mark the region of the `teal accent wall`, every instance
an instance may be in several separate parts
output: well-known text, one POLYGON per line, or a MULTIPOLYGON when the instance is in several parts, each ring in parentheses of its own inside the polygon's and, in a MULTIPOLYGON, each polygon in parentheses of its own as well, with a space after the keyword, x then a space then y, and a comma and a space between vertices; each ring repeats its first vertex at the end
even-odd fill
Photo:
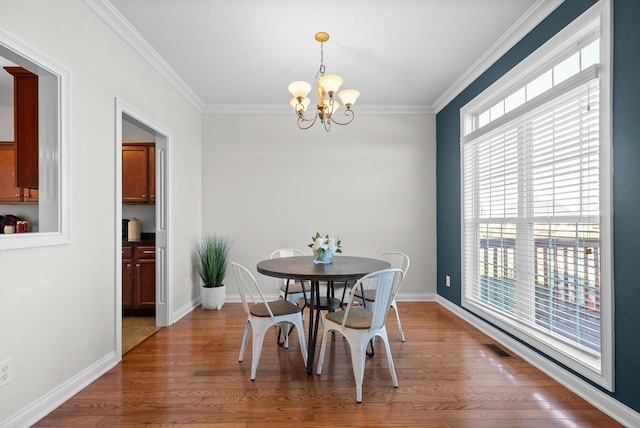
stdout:
MULTIPOLYGON (((604 391, 636 412, 640 412, 640 107, 640 0, 612 0, 614 25, 613 72, 613 133, 614 263, 615 333, 615 393, 604 391)), ((462 107, 594 4, 597 0, 565 0, 559 7, 436 115, 437 158, 437 293, 457 305, 461 305, 461 251, 460 158, 459 141, 460 119, 459 112, 462 107), (451 287, 445 287, 445 275, 451 275, 451 287)))

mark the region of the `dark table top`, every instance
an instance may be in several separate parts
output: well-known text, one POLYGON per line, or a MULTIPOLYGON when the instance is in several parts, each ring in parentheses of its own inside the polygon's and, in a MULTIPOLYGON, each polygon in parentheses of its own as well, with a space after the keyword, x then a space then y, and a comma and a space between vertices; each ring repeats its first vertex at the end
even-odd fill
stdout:
POLYGON ((339 256, 335 255, 333 259, 333 263, 327 264, 315 264, 313 261, 313 256, 301 256, 278 258, 263 260, 257 264, 257 271, 262 274, 273 277, 303 280, 343 281, 359 279, 369 273, 390 268, 390 264, 384 261, 372 258, 348 256, 339 256))

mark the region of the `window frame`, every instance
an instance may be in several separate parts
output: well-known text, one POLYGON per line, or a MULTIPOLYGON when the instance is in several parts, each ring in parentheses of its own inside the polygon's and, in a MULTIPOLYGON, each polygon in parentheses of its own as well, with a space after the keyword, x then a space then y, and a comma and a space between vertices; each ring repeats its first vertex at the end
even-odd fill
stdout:
MULTIPOLYGON (((41 139, 41 146, 39 150, 39 165, 40 175, 45 175, 54 179, 46 185, 46 192, 41 191, 41 198, 46 198, 50 193, 51 204, 46 208, 55 218, 47 219, 57 224, 56 230, 48 232, 40 232, 0 235, 0 250, 7 250, 69 244, 70 240, 69 197, 69 141, 70 95, 70 72, 32 48, 8 34, 0 29, 0 55, 17 64, 29 63, 40 70, 42 75, 50 79, 50 90, 46 102, 52 103, 51 107, 57 114, 48 131, 49 139, 45 141, 41 139), (54 160, 43 163, 43 158, 54 160)), ((39 202, 39 216, 43 217, 40 205, 45 202, 39 202)), ((39 223, 44 221, 39 217, 39 223)))
POLYGON ((613 182, 611 125, 612 107, 611 97, 612 91, 611 65, 612 61, 612 6, 610 0, 601 0, 593 6, 466 105, 460 111, 461 154, 460 159, 461 189, 461 245, 462 275, 461 306, 486 319, 508 333, 530 345, 574 371, 610 391, 614 391, 613 296, 613 267, 612 186, 613 182), (476 129, 479 115, 559 63, 580 48, 577 42, 586 41, 585 46, 592 41, 594 31, 600 39, 600 133, 600 194, 601 296, 601 347, 599 368, 582 362, 579 355, 567 346, 557 346, 547 343, 532 331, 517 328, 504 317, 495 314, 466 298, 466 280, 465 243, 467 239, 465 232, 464 169, 463 144, 476 129))

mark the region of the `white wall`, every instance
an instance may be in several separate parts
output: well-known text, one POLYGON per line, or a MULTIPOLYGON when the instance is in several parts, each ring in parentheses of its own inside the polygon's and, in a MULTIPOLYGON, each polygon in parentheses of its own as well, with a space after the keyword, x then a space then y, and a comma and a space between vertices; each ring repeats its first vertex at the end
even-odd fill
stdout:
MULTIPOLYGON (((232 259, 250 268, 262 284, 275 288, 275 280, 257 274, 254 267, 258 261, 268 258, 274 249, 293 246, 311 254, 309 244, 314 233, 339 235, 342 240, 344 254, 374 257, 385 251, 397 250, 408 254, 413 262, 397 300, 433 298, 436 292, 435 274, 436 224, 435 189, 435 116, 357 115, 353 123, 345 127, 335 127, 329 134, 317 126, 305 131, 297 129, 294 114, 288 115, 204 115, 203 122, 202 185, 203 231, 219 231, 233 238, 232 259)), ((227 294, 237 294, 231 272, 225 281, 232 286, 227 294)))
POLYGON ((201 115, 123 41, 117 36, 81 1, 22 0, 18 2, 1 2, 0 25, 1 29, 71 72, 70 163, 70 197, 71 243, 67 245, 18 250, 0 251, 0 359, 13 358, 13 381, 0 389, 0 427, 15 421, 16 415, 40 410, 101 368, 116 362, 115 302, 116 268, 119 260, 115 253, 116 232, 115 169, 115 99, 120 99, 170 133, 172 180, 169 185, 173 197, 170 250, 176 257, 170 261, 170 284, 174 313, 192 301, 194 290, 185 287, 185 278, 191 274, 189 255, 193 237, 200 229, 200 183, 201 115))
MULTIPOLYGON (((0 106, 0 141, 13 141, 14 135, 14 106, 0 106)), ((5 70, 0 70, 2 73, 5 70)))

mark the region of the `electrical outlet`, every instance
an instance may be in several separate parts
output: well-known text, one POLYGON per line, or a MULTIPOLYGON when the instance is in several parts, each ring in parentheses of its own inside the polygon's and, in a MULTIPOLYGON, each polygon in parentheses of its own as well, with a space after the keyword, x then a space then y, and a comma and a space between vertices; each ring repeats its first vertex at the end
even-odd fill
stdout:
POLYGON ((448 275, 446 275, 445 280, 445 285, 448 287, 450 287, 450 276, 448 275))
POLYGON ((0 362, 0 387, 1 387, 11 382, 12 378, 12 359, 10 358, 0 362))

